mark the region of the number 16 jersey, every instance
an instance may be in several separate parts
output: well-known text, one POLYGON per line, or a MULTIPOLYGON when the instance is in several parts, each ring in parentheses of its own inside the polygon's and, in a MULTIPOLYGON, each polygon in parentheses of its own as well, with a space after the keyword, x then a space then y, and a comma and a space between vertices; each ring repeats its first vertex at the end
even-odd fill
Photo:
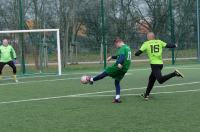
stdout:
POLYGON ((163 48, 165 48, 167 44, 167 43, 164 42, 160 40, 150 40, 145 42, 144 42, 141 47, 140 49, 142 52, 146 52, 147 53, 149 58, 150 64, 163 64, 162 55, 163 48))

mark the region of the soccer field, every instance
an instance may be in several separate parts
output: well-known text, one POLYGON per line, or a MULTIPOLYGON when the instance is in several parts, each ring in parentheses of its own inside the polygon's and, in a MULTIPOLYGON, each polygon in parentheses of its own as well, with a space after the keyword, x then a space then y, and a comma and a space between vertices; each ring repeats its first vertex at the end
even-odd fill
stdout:
POLYGON ((185 74, 185 78, 174 78, 162 85, 157 83, 152 92, 153 94, 150 100, 146 101, 138 95, 144 92, 146 87, 150 70, 149 68, 134 68, 129 71, 121 83, 122 89, 121 95, 122 103, 120 104, 112 104, 111 102, 115 94, 114 81, 109 77, 92 85, 86 85, 80 84, 80 77, 87 74, 96 75, 100 71, 83 71, 66 73, 60 77, 54 76, 23 77, 19 78, 19 83, 15 83, 11 80, 2 80, 0 84, 0 132, 67 132, 65 131, 80 132, 133 132, 196 132, 200 131, 200 115, 199 111, 200 107, 200 64, 194 64, 192 65, 176 66, 174 67, 170 66, 163 68, 163 74, 169 73, 176 68, 183 72, 185 74))

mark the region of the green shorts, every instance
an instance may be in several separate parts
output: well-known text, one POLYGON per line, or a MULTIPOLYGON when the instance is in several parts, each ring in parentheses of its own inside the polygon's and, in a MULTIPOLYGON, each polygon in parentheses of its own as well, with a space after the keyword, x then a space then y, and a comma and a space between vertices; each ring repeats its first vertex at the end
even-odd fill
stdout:
POLYGON ((126 73, 126 72, 123 71, 116 66, 110 66, 112 67, 107 67, 105 70, 105 71, 108 75, 114 79, 119 81, 123 79, 123 78, 126 73))

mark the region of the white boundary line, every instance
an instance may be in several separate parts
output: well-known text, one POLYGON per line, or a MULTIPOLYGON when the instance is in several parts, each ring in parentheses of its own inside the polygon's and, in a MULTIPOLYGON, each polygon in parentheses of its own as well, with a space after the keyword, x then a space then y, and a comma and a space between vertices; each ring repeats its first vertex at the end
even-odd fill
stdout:
MULTIPOLYGON (((193 65, 185 66, 176 66, 178 67, 174 66, 167 66, 163 68, 166 69, 174 69, 172 68, 176 69, 174 68, 185 69, 200 69, 199 67, 193 67, 196 66, 200 66, 197 64, 193 65)), ((79 75, 90 74, 96 74, 101 72, 103 71, 93 71, 91 72, 83 72, 75 73, 77 72, 73 73, 74 72, 70 73, 66 73, 61 75, 62 76, 79 75)), ((56 74, 53 75, 38 75, 28 76, 30 75, 19 77, 21 76, 17 77, 20 79, 23 78, 21 79, 26 78, 39 78, 52 77, 60 76, 56 74)), ((151 69, 148 67, 146 68, 140 68, 134 69, 134 68, 129 70, 128 74, 130 72, 138 71, 149 70, 151 69)), ((13 79, 8 77, 8 76, 4 76, 7 78, 2 80, 9 80, 13 79)))
MULTIPOLYGON (((182 83, 176 84, 166 85, 154 86, 154 88, 158 88, 169 87, 178 86, 189 85, 196 84, 200 84, 200 80, 199 82, 194 82, 182 83)), ((109 90, 111 91, 106 91, 94 92, 90 93, 76 94, 72 96, 81 96, 90 95, 99 94, 106 93, 115 92, 115 90, 109 90)), ((146 89, 146 86, 144 87, 131 88, 125 89, 120 90, 122 91, 128 91, 135 90, 146 89)))
MULTIPOLYGON (((88 74, 95 74, 100 72, 84 72, 80 73, 75 73, 63 74, 60 76, 56 74, 52 75, 41 75, 37 76, 39 75, 33 76, 35 75, 31 76, 27 75, 29 76, 22 76, 20 77, 19 75, 18 79, 21 79, 26 78, 24 79, 29 78, 39 78, 52 77, 57 77, 66 76, 75 75, 88 74)), ((2 80, 12 80, 12 78, 8 76, 3 76, 7 78, 2 80)))
MULTIPOLYGON (((94 96, 92 97, 105 96, 114 96, 112 95, 96 95, 94 94, 107 93, 115 91, 113 90, 109 91, 103 91, 90 93, 76 94, 61 96, 48 97, 42 98, 38 98, 26 99, 22 100, 6 101, 0 102, 0 104, 8 104, 17 103, 26 102, 41 101, 46 100, 57 99, 73 97, 90 97, 94 96)), ((168 85, 160 86, 156 86, 156 88, 167 87, 177 86, 190 85, 195 84, 199 84, 200 82, 191 82, 189 83, 184 83, 176 84, 168 85)), ((162 92, 153 93, 151 94, 156 94, 169 93, 167 94, 174 93, 178 93, 191 92, 200 91, 200 89, 193 89, 195 90, 190 90, 176 91, 166 92, 162 92)), ((126 91, 138 89, 143 89, 147 87, 141 87, 139 88, 132 88, 121 90, 122 91, 126 91)), ((129 96, 140 95, 138 94, 125 94, 123 95, 122 93, 122 96, 129 96)))
POLYGON ((64 79, 59 79, 45 80, 41 80, 29 81, 23 82, 19 82, 15 83, 17 82, 9 83, 4 83, 0 84, 0 86, 14 85, 25 84, 32 83, 36 83, 49 82, 61 81, 68 80, 72 80, 81 79, 79 78, 62 78, 64 79))
MULTIPOLYGON (((4 83, 0 84, 0 86, 13 85, 23 84, 34 83, 49 82, 59 81, 68 80, 73 80, 80 79, 80 77, 75 77, 73 78, 69 78, 57 79, 45 80, 29 81, 23 82, 13 83, 15 82, 11 83, 4 83)), ((145 68, 147 69, 137 69, 129 70, 129 72, 125 75, 132 75, 131 72, 136 71, 149 70, 149 68, 145 68)), ((198 68, 186 67, 182 67, 184 68, 178 68, 181 69, 189 69, 187 70, 194 69, 200 69, 200 68, 196 67, 198 68)), ((66 76, 71 75, 82 75, 85 73, 77 73, 75 74, 61 74, 65 76, 66 75, 66 76)), ((88 72, 88 74, 92 74, 99 73, 101 72, 88 72)), ((170 69, 175 67, 167 67, 164 69, 170 69)), ((2 79, 5 80, 11 80, 10 78, 8 79, 2 79)), ((41 76, 42 78, 44 77, 48 77, 46 76, 41 76)), ((29 77, 32 78, 37 78, 35 77, 29 77)), ((27 78, 25 77, 20 77, 23 78, 27 78)), ((51 76, 53 75, 48 75, 51 76)))
MULTIPOLYGON (((196 92, 200 92, 200 89, 192 89, 194 90, 189 90, 175 91, 161 92, 157 92, 151 93, 151 95, 166 94, 170 94, 181 93, 196 92)), ((77 97, 87 98, 94 97, 113 97, 113 95, 107 95, 103 94, 105 95, 96 95, 82 96, 74 96, 77 97)), ((122 94, 124 95, 120 95, 123 96, 138 96, 142 94, 122 94)))

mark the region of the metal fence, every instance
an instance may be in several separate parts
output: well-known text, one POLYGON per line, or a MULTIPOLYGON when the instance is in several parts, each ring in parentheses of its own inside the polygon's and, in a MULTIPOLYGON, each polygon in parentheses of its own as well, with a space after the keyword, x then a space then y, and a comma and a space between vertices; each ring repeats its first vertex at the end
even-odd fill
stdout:
MULTIPOLYGON (((121 0, 55 0, 15 0, 17 1, 9 0, 0 2, 0 30, 29 29, 60 28, 62 59, 63 68, 64 67, 71 63, 90 62, 103 62, 105 56, 104 53, 108 55, 116 53, 113 43, 115 37, 120 37, 131 47, 133 51, 137 50, 146 39, 146 32, 153 31, 157 36, 157 38, 169 43, 177 43, 179 46, 174 52, 170 50, 166 49, 163 56, 165 58, 174 58, 174 60, 181 58, 189 58, 194 59, 198 57, 199 51, 198 39, 199 33, 199 28, 197 18, 199 16, 198 12, 199 4, 197 7, 198 0, 121 0)), ((133 59, 145 59, 146 55, 139 58, 133 57, 133 59)))

